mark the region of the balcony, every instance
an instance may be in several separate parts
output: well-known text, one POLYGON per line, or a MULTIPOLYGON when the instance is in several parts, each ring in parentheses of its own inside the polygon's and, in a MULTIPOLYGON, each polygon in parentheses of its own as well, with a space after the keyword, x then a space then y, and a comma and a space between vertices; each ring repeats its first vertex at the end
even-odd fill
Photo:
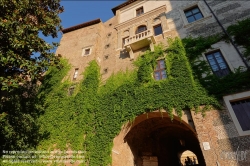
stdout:
POLYGON ((124 46, 129 53, 130 54, 130 58, 132 59, 134 58, 133 53, 133 51, 138 50, 145 47, 150 46, 151 51, 155 50, 154 49, 154 45, 153 44, 155 43, 154 34, 152 29, 149 29, 129 37, 125 39, 124 44, 124 46))

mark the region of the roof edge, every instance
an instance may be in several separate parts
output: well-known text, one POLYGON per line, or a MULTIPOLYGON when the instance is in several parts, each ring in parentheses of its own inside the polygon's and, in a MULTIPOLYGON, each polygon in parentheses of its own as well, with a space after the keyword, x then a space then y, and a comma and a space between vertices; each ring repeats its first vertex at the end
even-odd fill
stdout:
POLYGON ((62 31, 64 34, 78 29, 89 26, 100 23, 101 21, 101 19, 99 18, 94 20, 93 20, 86 22, 85 22, 81 24, 76 25, 68 28, 63 29, 62 31))
POLYGON ((113 14, 116 15, 116 10, 118 10, 138 0, 129 0, 113 8, 112 9, 113 14))

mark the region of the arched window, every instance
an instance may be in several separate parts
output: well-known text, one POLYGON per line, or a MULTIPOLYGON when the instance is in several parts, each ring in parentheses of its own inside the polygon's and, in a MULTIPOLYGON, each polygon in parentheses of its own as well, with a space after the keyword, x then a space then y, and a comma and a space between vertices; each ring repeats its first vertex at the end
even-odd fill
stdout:
POLYGON ((140 33, 147 30, 147 27, 144 25, 142 25, 138 27, 136 31, 136 34, 140 33))

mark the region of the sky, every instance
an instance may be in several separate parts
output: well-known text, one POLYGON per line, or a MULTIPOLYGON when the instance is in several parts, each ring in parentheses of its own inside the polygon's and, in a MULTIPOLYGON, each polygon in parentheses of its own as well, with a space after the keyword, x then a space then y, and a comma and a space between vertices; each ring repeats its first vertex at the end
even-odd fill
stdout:
MULTIPOLYGON (((76 0, 71 1, 69 0, 62 0, 60 5, 64 6, 64 11, 63 13, 59 15, 62 21, 62 24, 63 28, 67 28, 72 26, 86 22, 99 18, 104 22, 105 22, 114 16, 114 15, 111 9, 125 2, 125 0, 118 0, 108 1, 104 0, 100 1, 96 1, 76 0)), ((46 37, 40 36, 50 43, 53 42, 60 42, 61 36, 62 38, 62 33, 59 33, 57 38, 54 39, 50 37, 44 38, 46 37)))

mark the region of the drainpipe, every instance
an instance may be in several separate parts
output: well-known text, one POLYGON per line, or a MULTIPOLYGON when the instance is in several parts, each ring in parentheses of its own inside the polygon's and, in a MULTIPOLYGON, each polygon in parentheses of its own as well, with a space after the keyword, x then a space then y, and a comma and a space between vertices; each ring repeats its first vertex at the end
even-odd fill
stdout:
POLYGON ((229 39, 231 43, 234 47, 237 52, 240 56, 243 62, 247 68, 249 71, 250 69, 250 67, 247 62, 243 56, 234 42, 231 37, 227 32, 226 30, 221 23, 218 18, 208 4, 206 0, 204 0, 204 1, 206 5, 209 9, 212 14, 223 31, 229 39))

